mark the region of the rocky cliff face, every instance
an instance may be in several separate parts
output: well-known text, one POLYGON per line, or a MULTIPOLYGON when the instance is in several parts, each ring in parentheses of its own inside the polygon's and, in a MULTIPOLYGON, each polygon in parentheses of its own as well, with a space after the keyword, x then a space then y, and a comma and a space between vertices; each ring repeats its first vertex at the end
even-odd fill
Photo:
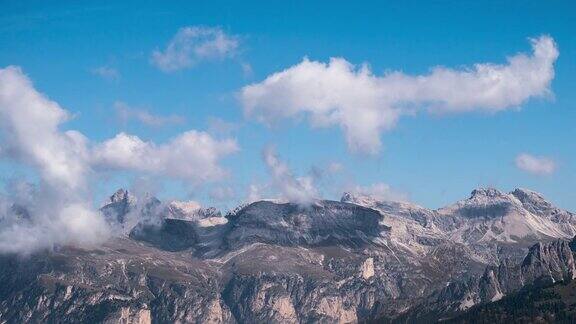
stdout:
POLYGON ((519 189, 508 194, 492 189, 476 189, 468 199, 434 211, 408 203, 378 201, 372 198, 345 194, 341 201, 318 201, 308 206, 262 201, 238 208, 225 216, 213 209, 204 209, 192 202, 164 204, 152 197, 138 200, 125 191, 118 191, 101 210, 111 223, 123 229, 118 236, 101 246, 90 249, 63 247, 26 257, 11 255, 0 256, 0 322, 115 322, 132 323, 199 322, 204 323, 303 322, 348 323, 378 319, 423 321, 436 319, 465 310, 474 305, 495 301, 527 285, 573 279, 576 273, 573 255, 567 239, 573 236, 576 222, 574 214, 556 208, 537 193, 519 189))
POLYGON ((267 201, 261 201, 248 206, 229 218, 230 229, 226 235, 226 243, 230 249, 236 249, 245 245, 256 242, 287 246, 313 246, 342 245, 355 247, 373 243, 374 238, 378 237, 381 231, 388 229, 380 223, 382 215, 375 210, 351 204, 331 201, 319 201, 309 206, 303 207, 293 204, 279 204, 267 201))
POLYGON ((504 262, 497 266, 487 266, 482 276, 469 278, 467 281, 451 282, 443 289, 435 293, 433 297, 414 307, 409 313, 403 316, 411 320, 416 320, 420 318, 438 318, 451 315, 466 310, 475 305, 497 301, 506 295, 517 291, 526 286, 546 286, 560 281, 568 282, 576 278, 576 268, 573 253, 568 242, 559 240, 548 243, 537 243, 532 246, 523 260, 519 263, 504 262))

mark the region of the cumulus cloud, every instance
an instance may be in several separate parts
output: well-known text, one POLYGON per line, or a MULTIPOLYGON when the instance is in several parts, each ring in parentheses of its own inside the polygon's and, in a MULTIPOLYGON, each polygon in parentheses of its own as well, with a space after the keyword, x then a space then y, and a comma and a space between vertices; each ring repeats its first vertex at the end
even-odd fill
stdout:
POLYGON ((31 82, 17 66, 0 69, 0 127, 3 136, 2 147, 11 157, 32 165, 38 168, 44 181, 54 189, 75 190, 82 187, 87 169, 85 162, 87 155, 85 144, 86 140, 80 133, 73 131, 64 131, 59 130, 60 125, 70 119, 70 115, 56 103, 50 100, 35 90, 31 82))
POLYGON ((136 108, 129 105, 125 103, 117 100, 114 104, 114 108, 118 117, 122 123, 126 123, 130 120, 136 120, 148 126, 155 127, 159 127, 178 124, 181 124, 185 122, 185 118, 181 116, 177 115, 162 116, 153 114, 144 109, 136 108))
POLYGON ((377 183, 367 186, 354 186, 347 191, 357 195, 369 196, 381 201, 408 201, 408 195, 404 193, 397 191, 392 188, 387 184, 383 183, 377 183))
POLYGON ((272 184, 275 189, 279 191, 281 198, 298 204, 305 205, 310 204, 313 200, 319 196, 318 192, 314 185, 313 178, 305 176, 301 177, 296 177, 285 162, 281 161, 273 147, 268 147, 263 152, 263 159, 272 177, 272 184))
MULTIPOLYGON (((89 155, 86 146, 87 139, 77 131, 62 131, 59 126, 71 118, 69 114, 57 104, 35 90, 31 82, 18 67, 8 67, 0 70, 0 130, 4 157, 29 165, 37 170, 41 180, 39 188, 34 193, 26 212, 19 209, 10 209, 9 214, 2 217, 4 221, 0 229, 0 252, 30 251, 46 245, 71 243, 80 244, 95 243, 105 238, 106 225, 98 215, 91 210, 86 199, 86 180, 91 168, 88 163, 89 155), (22 222, 12 222, 15 218, 25 220, 22 222)), ((18 201, 19 195, 13 201, 18 201)))
POLYGON ((180 134, 166 143, 160 145, 123 133, 102 143, 93 143, 78 131, 60 129, 71 118, 70 114, 56 103, 37 91, 28 77, 17 67, 0 68, 0 146, 1 158, 31 167, 40 176, 36 184, 21 184, 6 188, 7 194, 0 196, 0 252, 30 252, 59 245, 92 245, 103 241, 110 235, 110 228, 100 213, 94 209, 88 186, 91 179, 95 179, 99 170, 125 170, 146 174, 168 176, 195 184, 222 178, 227 173, 219 164, 221 158, 238 150, 235 139, 216 140, 206 133, 193 130, 180 134))
POLYGON ((144 141, 137 136, 121 133, 113 138, 98 144, 94 147, 93 154, 94 164, 99 168, 104 169, 123 170, 143 172, 172 177, 176 179, 183 179, 196 183, 220 179, 225 175, 225 171, 218 164, 220 159, 239 150, 237 143, 234 139, 217 140, 204 132, 192 130, 183 133, 163 144, 158 145, 152 142, 144 141))
POLYGON ((556 169, 556 163, 551 159, 546 157, 540 156, 534 156, 526 153, 522 153, 517 156, 515 160, 515 163, 518 168, 529 173, 539 175, 548 175, 554 173, 556 169))
POLYGON ((559 54, 554 40, 546 35, 530 40, 533 52, 529 55, 520 53, 508 58, 506 64, 481 63, 468 68, 458 70, 442 67, 434 67, 429 74, 412 76, 401 72, 393 72, 380 76, 374 75, 367 65, 357 67, 342 58, 333 58, 327 63, 304 59, 301 63, 269 76, 264 81, 243 87, 239 95, 246 115, 265 123, 272 123, 280 119, 297 117, 304 114, 314 127, 339 126, 343 131, 350 150, 376 154, 381 146, 380 136, 382 132, 392 129, 403 114, 412 114, 420 108, 435 113, 451 113, 477 111, 497 112, 519 106, 530 98, 550 95, 549 85, 554 76, 554 64, 559 54))
POLYGON ((239 37, 226 34, 220 27, 211 27, 191 26, 181 28, 169 42, 164 51, 157 50, 153 51, 151 59, 152 63, 161 70, 165 72, 170 72, 192 67, 202 61, 218 59, 230 58, 236 55, 239 45, 239 37))
POLYGON ((95 68, 91 70, 92 74, 96 75, 106 80, 111 81, 118 81, 121 77, 119 72, 114 68, 107 66, 101 66, 95 68))

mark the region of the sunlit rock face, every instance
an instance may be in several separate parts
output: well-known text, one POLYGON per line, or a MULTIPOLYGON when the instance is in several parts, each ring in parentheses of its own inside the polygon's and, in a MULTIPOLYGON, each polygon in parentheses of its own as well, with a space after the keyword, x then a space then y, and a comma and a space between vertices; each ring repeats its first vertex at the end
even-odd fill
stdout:
POLYGON ((474 305, 496 301, 530 284, 549 283, 576 278, 572 239, 576 222, 574 214, 555 207, 539 194, 525 189, 504 193, 494 189, 475 189, 469 197, 443 208, 432 210, 407 202, 381 201, 368 196, 344 194, 340 202, 319 200, 305 206, 271 201, 260 201, 238 207, 225 214, 192 202, 164 202, 149 196, 137 199, 123 189, 115 193, 101 210, 110 224, 122 228, 115 237, 98 247, 86 248, 64 246, 25 258, 13 255, 0 255, 0 320, 8 322, 99 322, 160 323, 170 322, 237 323, 269 322, 278 323, 327 322, 351 323, 392 318, 401 321, 431 320, 470 309, 474 305))
POLYGON ((226 237, 226 241, 230 247, 237 247, 256 242, 290 246, 311 246, 334 245, 360 246, 371 243, 374 238, 378 237, 381 231, 387 228, 379 223, 383 216, 375 210, 351 204, 331 201, 319 201, 309 206, 302 206, 288 203, 282 204, 266 201, 251 204, 229 218, 230 230, 226 237))

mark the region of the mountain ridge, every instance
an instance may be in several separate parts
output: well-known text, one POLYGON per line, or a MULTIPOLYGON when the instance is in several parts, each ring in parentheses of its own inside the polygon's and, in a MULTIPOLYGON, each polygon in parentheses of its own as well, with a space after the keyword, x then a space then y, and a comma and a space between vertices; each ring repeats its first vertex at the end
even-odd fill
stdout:
POLYGON ((411 203, 382 201, 345 193, 340 201, 318 200, 307 206, 269 201, 259 201, 235 209, 226 214, 191 203, 163 203, 149 196, 139 201, 126 191, 118 191, 102 209, 112 223, 122 229, 117 236, 98 248, 61 247, 26 258, 10 255, 0 256, 0 283, 8 287, 0 290, 0 319, 6 321, 49 321, 57 318, 63 322, 177 322, 249 323, 254 322, 303 322, 414 321, 437 320, 458 314, 475 306, 496 301, 530 284, 545 280, 551 274, 554 281, 574 279, 574 260, 568 240, 576 225, 576 215, 553 206, 537 193, 522 188, 506 193, 490 189, 476 189, 468 198, 434 211, 411 203), (510 226, 524 225, 523 231, 510 233, 510 226))

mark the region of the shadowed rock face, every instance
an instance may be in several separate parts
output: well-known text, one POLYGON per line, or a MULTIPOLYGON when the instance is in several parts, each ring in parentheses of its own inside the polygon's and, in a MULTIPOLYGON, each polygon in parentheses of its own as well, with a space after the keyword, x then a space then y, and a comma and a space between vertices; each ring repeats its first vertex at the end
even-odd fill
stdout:
POLYGON ((167 251, 180 251, 194 247, 198 243, 198 239, 194 225, 192 222, 176 219, 165 219, 159 224, 142 223, 133 228, 129 235, 129 237, 135 240, 146 242, 154 246, 167 251))
POLYGON ((568 282, 576 278, 576 268, 573 255, 568 242, 561 240, 548 243, 536 243, 529 250, 522 262, 518 263, 503 262, 498 266, 488 266, 480 277, 472 277, 468 281, 454 282, 435 294, 435 297, 425 301, 403 316, 404 320, 416 320, 420 318, 436 319, 440 316, 450 316, 466 310, 475 305, 497 301, 506 295, 517 291, 526 286, 544 286, 562 281, 568 282))
POLYGON ((100 209, 109 222, 113 223, 117 223, 121 224, 125 222, 125 217, 134 207, 135 209, 136 200, 128 191, 123 189, 119 189, 109 198, 109 202, 103 207, 100 209))
POLYGON ((192 202, 163 204, 153 197, 137 204, 126 191, 118 191, 102 210, 115 216, 110 221, 128 227, 128 219, 137 223, 128 233, 94 248, 61 247, 25 258, 12 255, 0 256, 0 322, 89 322, 162 323, 178 322, 217 323, 307 323, 311 322, 340 323, 385 319, 416 321, 433 321, 448 315, 464 311, 477 304, 491 302, 531 284, 544 283, 574 278, 576 272, 569 239, 576 223, 573 214, 554 207, 538 194, 522 189, 507 194, 491 189, 477 189, 468 198, 438 210, 431 210, 405 202, 388 202, 347 194, 339 201, 317 201, 306 208, 293 204, 262 201, 235 209, 224 217, 215 209, 204 209, 192 202))
POLYGON ((573 254, 570 248, 569 242, 565 241, 557 241, 550 243, 538 243, 531 247, 521 266, 524 280, 529 282, 533 282, 537 280, 544 281, 549 281, 553 283, 559 281, 576 279, 576 269, 573 254))
POLYGON ((129 239, 115 239, 94 250, 66 248, 56 251, 40 253, 25 259, 14 256, 4 256, 0 258, 0 279, 3 283, 0 287, 0 318, 8 323, 32 322, 36 323, 53 322, 74 323, 83 322, 87 323, 102 322, 119 323, 123 318, 125 323, 155 323, 200 321, 231 322, 231 316, 225 305, 220 304, 217 269, 205 263, 192 260, 188 255, 148 248, 129 239))

